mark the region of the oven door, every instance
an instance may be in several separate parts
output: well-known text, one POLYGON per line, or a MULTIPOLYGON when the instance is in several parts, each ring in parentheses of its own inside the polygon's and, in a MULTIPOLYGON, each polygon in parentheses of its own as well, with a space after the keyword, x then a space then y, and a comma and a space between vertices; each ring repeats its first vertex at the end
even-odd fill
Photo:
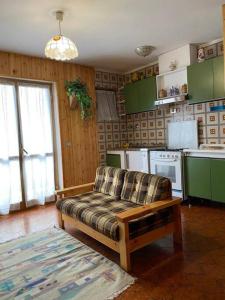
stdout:
POLYGON ((181 160, 177 159, 160 159, 154 158, 156 159, 151 159, 150 166, 151 164, 151 173, 157 175, 166 177, 170 179, 172 183, 172 189, 178 190, 182 190, 181 171, 181 160))

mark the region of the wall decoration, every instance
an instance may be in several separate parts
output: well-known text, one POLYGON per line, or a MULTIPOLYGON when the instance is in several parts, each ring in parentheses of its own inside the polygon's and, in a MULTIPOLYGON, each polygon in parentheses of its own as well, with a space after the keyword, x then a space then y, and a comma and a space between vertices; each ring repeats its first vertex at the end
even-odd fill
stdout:
POLYGON ((92 100, 88 93, 86 84, 82 82, 81 81, 79 77, 78 79, 77 79, 73 81, 66 81, 65 86, 67 94, 69 98, 70 104, 71 109, 75 109, 78 105, 79 104, 81 111, 81 118, 84 119, 88 118, 91 114, 91 106, 92 100))

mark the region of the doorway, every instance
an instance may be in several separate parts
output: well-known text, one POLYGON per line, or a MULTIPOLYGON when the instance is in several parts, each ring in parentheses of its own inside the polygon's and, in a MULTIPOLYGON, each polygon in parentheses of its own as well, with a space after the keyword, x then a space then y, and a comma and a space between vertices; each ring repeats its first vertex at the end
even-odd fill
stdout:
POLYGON ((31 83, 20 81, 0 81, 0 214, 8 214, 10 210, 23 209, 37 204, 42 205, 47 202, 54 201, 55 181, 54 169, 54 148, 51 91, 51 85, 31 83))

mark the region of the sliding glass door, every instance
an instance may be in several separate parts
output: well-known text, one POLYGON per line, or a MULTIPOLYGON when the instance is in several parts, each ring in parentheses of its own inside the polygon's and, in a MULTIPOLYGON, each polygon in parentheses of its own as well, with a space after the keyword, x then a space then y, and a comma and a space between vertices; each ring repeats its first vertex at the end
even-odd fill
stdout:
POLYGON ((0 84, 0 138, 4 146, 0 148, 0 179, 4 178, 0 185, 4 186, 0 191, 0 214, 8 213, 10 209, 17 209, 18 207, 28 207, 37 204, 43 205, 46 202, 54 200, 55 181, 54 178, 54 162, 53 139, 51 101, 50 86, 16 82, 15 84, 0 84))
POLYGON ((17 110, 16 93, 15 86, 10 84, 0 84, 0 214, 8 214, 10 207, 15 209, 19 208, 20 204, 22 200, 21 179, 19 149, 18 124, 18 117, 17 110))

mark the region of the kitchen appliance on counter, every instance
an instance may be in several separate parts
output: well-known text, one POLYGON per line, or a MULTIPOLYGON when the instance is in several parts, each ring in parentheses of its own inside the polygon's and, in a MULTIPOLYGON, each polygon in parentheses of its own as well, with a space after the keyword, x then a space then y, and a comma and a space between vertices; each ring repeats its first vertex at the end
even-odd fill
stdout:
POLYGON ((128 169, 130 171, 138 171, 146 173, 149 173, 150 171, 150 166, 149 149, 145 148, 140 148, 140 150, 126 150, 125 154, 126 156, 126 169, 128 169))
POLYGON ((167 148, 164 146, 159 146, 155 145, 157 146, 150 146, 130 147, 126 149, 119 148, 114 150, 109 150, 108 149, 107 154, 120 157, 120 167, 124 169, 127 169, 131 171, 138 171, 148 173, 150 173, 150 151, 157 150, 163 150, 167 148))
POLYGON ((198 149, 198 128, 196 119, 190 121, 174 122, 168 123, 167 132, 167 139, 168 149, 164 151, 150 151, 150 169, 151 173, 166 177, 171 179, 172 187, 172 195, 177 196, 184 198, 183 179, 183 149, 186 148, 198 149))

